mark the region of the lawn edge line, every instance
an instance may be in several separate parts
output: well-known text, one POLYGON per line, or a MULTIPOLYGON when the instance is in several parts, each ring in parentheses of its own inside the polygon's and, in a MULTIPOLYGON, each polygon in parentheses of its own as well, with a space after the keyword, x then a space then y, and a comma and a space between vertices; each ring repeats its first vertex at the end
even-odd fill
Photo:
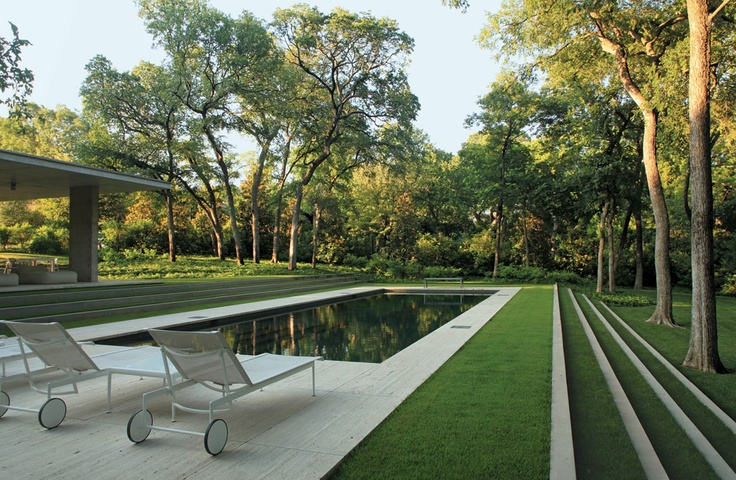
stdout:
POLYGON ((615 330, 608 321, 593 304, 585 294, 582 295, 599 320, 605 327, 625 354, 652 389, 693 443, 720 478, 727 478, 736 479, 736 473, 718 452, 672 397, 622 338, 615 330))
POLYGON ((707 408, 717 417, 723 422, 726 427, 736 434, 736 422, 726 413, 709 397, 701 390, 661 354, 633 329, 610 308, 604 302, 599 302, 628 332, 635 338, 656 358, 661 362, 674 377, 678 380, 707 408))
POLYGON ((553 332, 552 375, 551 426, 550 457, 550 480, 576 479, 574 448, 572 434, 572 428, 564 348, 558 284, 554 284, 553 293, 553 332))
POLYGON ((631 440, 640 462, 647 478, 669 478, 653 446, 632 405, 592 329, 588 319, 583 312, 571 289, 568 289, 574 307, 592 348, 596 359, 611 392, 615 404, 618 409, 625 428, 631 440))

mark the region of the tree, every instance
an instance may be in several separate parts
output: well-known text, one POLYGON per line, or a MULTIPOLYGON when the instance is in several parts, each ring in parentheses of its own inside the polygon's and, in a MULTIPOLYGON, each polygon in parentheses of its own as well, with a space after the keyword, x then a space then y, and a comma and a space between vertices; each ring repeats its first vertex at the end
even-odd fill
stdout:
POLYGON ((12 36, 9 40, 0 35, 0 95, 0 105, 4 104, 12 109, 24 103, 26 97, 31 94, 33 86, 34 76, 31 70, 21 67, 21 52, 23 48, 32 45, 28 40, 19 38, 19 30, 13 23, 8 22, 11 28, 12 36))
POLYGON ((538 0, 526 0, 522 4, 506 2, 497 15, 492 15, 483 36, 484 42, 492 47, 500 44, 500 51, 512 57, 519 54, 525 54, 533 58, 535 66, 542 67, 551 77, 582 75, 597 56, 596 46, 589 41, 595 39, 603 52, 613 55, 617 75, 621 84, 637 105, 644 121, 643 144, 643 157, 656 226, 655 253, 655 266, 657 282, 657 305, 649 322, 675 325, 672 313, 672 282, 670 268, 669 216, 657 159, 657 130, 660 114, 653 93, 658 85, 662 58, 668 51, 668 47, 684 36, 681 26, 686 16, 677 2, 651 2, 647 1, 619 4, 603 3, 581 4, 570 1, 556 2, 552 5, 538 0))
POLYGON ((204 0, 140 0, 140 14, 146 22, 147 29, 170 56, 170 69, 180 79, 176 94, 192 114, 192 122, 204 136, 214 157, 220 183, 224 189, 236 251, 236 260, 240 266, 245 262, 231 178, 234 168, 223 133, 237 129, 238 120, 234 114, 236 97, 261 92, 264 81, 274 64, 275 54, 272 39, 260 21, 246 11, 236 20, 207 5, 204 0))
MULTIPOLYGON (((120 135, 120 142, 109 148, 108 155, 119 160, 123 169, 137 171, 170 182, 183 178, 179 166, 184 124, 183 108, 179 99, 173 95, 175 79, 164 68, 148 63, 142 63, 131 72, 119 72, 113 68, 111 62, 102 56, 96 56, 86 67, 88 75, 80 91, 83 97, 84 111, 88 116, 97 118, 106 125, 110 135, 120 135)), ((176 262, 176 249, 174 215, 174 191, 164 189, 161 193, 166 202, 169 261, 176 262)), ((95 137, 90 137, 88 143, 101 155, 105 154, 99 150, 107 148, 98 142, 93 146, 95 137)))
POLYGON ((691 192, 692 198, 691 229, 692 291, 692 319, 689 349, 683 365, 704 371, 723 373, 725 369, 721 362, 718 351, 713 246, 713 231, 714 227, 711 161, 710 96, 712 25, 714 18, 730 1, 726 0, 711 13, 708 0, 687 0, 688 19, 690 30, 689 99, 691 192))
POLYGON ((471 116, 467 123, 482 125, 484 133, 488 134, 494 155, 494 159, 498 164, 497 179, 497 189, 493 223, 495 232, 493 278, 497 276, 501 253, 501 245, 504 234, 504 225, 506 221, 504 209, 509 193, 507 184, 510 170, 523 168, 524 154, 520 144, 525 138, 533 118, 535 95, 529 91, 529 82, 519 75, 507 71, 501 73, 490 87, 490 91, 478 102, 483 112, 471 116))
POLYGON ((418 108, 416 97, 410 92, 405 72, 406 57, 413 48, 412 38, 400 31, 394 21, 387 19, 377 19, 367 14, 353 14, 338 8, 329 14, 323 14, 316 9, 301 5, 288 10, 277 10, 274 15, 273 29, 287 52, 287 61, 302 70, 308 79, 305 100, 310 109, 308 122, 300 132, 300 143, 295 155, 301 165, 300 179, 296 186, 296 199, 292 218, 289 269, 296 269, 298 234, 303 192, 319 167, 330 157, 334 144, 340 141, 346 131, 356 131, 371 136, 384 124, 392 122, 408 127, 418 108))

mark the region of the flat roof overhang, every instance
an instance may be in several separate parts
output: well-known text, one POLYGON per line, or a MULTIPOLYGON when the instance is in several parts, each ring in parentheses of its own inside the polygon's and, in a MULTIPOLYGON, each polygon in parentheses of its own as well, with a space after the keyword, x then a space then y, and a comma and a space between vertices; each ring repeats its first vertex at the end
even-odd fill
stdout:
POLYGON ((170 189, 172 185, 168 182, 107 170, 0 149, 0 201, 25 200, 44 198, 69 197, 71 189, 77 187, 98 187, 101 195, 105 194, 170 189))

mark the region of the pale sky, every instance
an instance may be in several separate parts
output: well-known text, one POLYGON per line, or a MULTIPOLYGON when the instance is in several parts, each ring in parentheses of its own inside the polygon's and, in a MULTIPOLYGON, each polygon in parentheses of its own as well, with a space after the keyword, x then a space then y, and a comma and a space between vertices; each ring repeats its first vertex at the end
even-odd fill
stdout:
MULTIPOLYGON (((409 70, 409 83, 422 106, 416 125, 428 134, 432 143, 444 150, 455 154, 472 131, 464 127, 465 118, 477 110, 477 100, 484 94, 500 69, 487 50, 482 50, 474 40, 485 22, 486 12, 497 10, 501 0, 472 1, 470 9, 465 14, 442 5, 441 0, 306 0, 302 2, 318 7, 324 13, 337 6, 355 12, 368 12, 377 17, 388 17, 397 21, 400 28, 416 40, 409 70)), ((106 56, 117 70, 127 71, 143 60, 159 63, 163 55, 152 48, 152 38, 146 32, 134 0, 0 0, 0 35, 8 39, 11 35, 8 20, 19 28, 20 36, 34 44, 22 50, 22 65, 34 71, 35 78, 31 101, 52 109, 62 105, 81 112, 79 89, 85 77, 85 66, 97 53, 106 56)), ((261 19, 270 20, 275 9, 289 7, 299 2, 295 0, 210 0, 209 4, 234 17, 246 9, 261 19)))

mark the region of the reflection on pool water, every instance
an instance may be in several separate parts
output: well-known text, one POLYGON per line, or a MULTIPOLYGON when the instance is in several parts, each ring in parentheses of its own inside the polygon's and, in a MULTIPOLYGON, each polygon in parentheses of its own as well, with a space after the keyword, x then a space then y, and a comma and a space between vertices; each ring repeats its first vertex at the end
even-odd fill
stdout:
POLYGON ((413 294, 384 294, 340 303, 317 307, 282 315, 241 322, 220 327, 236 353, 254 355, 266 352, 287 355, 320 355, 330 360, 380 363, 487 298, 487 295, 435 295, 413 294))

